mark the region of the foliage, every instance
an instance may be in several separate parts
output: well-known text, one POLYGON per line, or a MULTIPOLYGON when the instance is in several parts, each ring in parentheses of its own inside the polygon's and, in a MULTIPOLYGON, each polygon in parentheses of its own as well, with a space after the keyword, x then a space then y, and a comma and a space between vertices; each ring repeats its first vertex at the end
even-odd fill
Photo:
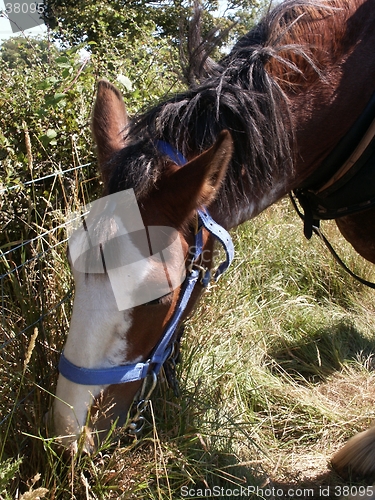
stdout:
POLYGON ((22 459, 13 460, 10 459, 3 461, 0 460, 0 498, 3 498, 4 495, 6 499, 7 498, 12 498, 6 494, 5 488, 16 476, 19 471, 19 468, 22 462, 22 459))
MULTIPOLYGON (((54 29, 54 36, 61 40, 65 40, 72 44, 92 41, 96 43, 95 50, 101 51, 101 41, 109 36, 114 39, 120 44, 126 42, 134 42, 144 31, 151 32, 156 39, 168 39, 177 46, 183 38, 187 30, 187 24, 190 17, 193 2, 188 0, 164 0, 160 2, 155 2, 144 0, 117 0, 109 2, 104 2, 100 0, 78 0, 68 3, 63 0, 45 0, 45 19, 47 24, 54 29)), ((204 3, 205 19, 205 34, 219 25, 223 29, 229 21, 235 21, 238 26, 238 33, 248 29, 256 12, 264 2, 257 0, 234 0, 229 3, 226 15, 218 19, 219 0, 211 0, 204 3)))
POLYGON ((103 47, 106 57, 80 52, 80 46, 58 51, 54 45, 50 46, 45 43, 28 42, 23 45, 17 60, 14 51, 17 41, 4 45, 0 53, 0 75, 3 91, 0 98, 0 158, 7 174, 3 181, 6 185, 17 180, 28 181, 31 175, 46 174, 45 165, 53 161, 56 165, 67 166, 72 162, 79 161, 83 162, 92 160, 91 143, 89 124, 96 78, 105 77, 118 82, 130 105, 131 111, 144 105, 147 97, 154 99, 164 91, 168 91, 178 79, 174 70, 175 61, 166 44, 157 44, 152 38, 140 37, 137 45, 128 46, 124 56, 111 39, 106 40, 103 47), (14 63, 19 60, 24 61, 24 66, 14 63), (33 172, 29 171, 32 153, 32 164, 33 172), (30 149, 27 143, 30 138, 30 149))
MULTIPOLYGON (((36 178, 45 176, 59 170, 65 170, 81 162, 89 161, 94 157, 87 146, 90 142, 90 135, 87 129, 94 77, 87 68, 83 68, 76 49, 62 53, 47 44, 31 41, 23 46, 22 59, 28 60, 27 64, 14 64, 13 59, 9 57, 9 43, 2 48, 0 62, 0 77, 3 90, 0 97, 0 161, 2 173, 1 189, 20 186, 13 195, 11 204, 7 191, 1 194, 1 226, 7 230, 1 232, 0 247, 4 249, 12 246, 12 242, 33 237, 41 224, 49 225, 44 216, 47 207, 60 208, 63 201, 60 191, 51 198, 49 192, 54 178, 48 179, 42 183, 40 192, 44 194, 36 205, 31 191, 21 187, 24 183, 36 178), (82 78, 71 85, 78 73, 82 78)), ((65 183, 71 182, 66 178, 65 183)))
POLYGON ((17 37, 12 37, 6 40, 2 44, 0 54, 3 61, 8 64, 9 68, 14 69, 21 66, 24 67, 26 66, 31 67, 35 64, 36 60, 45 65, 50 62, 51 55, 57 55, 57 48, 50 43, 47 39, 33 39, 35 40, 27 39, 21 35, 17 37))
MULTIPOLYGON (((18 38, 3 45, 0 54, 0 80, 3 91, 0 96, 0 161, 2 173, 0 188, 13 187, 57 171, 71 169, 80 164, 90 163, 91 176, 97 177, 90 127, 90 117, 97 79, 104 77, 116 83, 124 94, 130 113, 138 110, 179 85, 179 77, 175 70, 177 64, 176 57, 166 42, 159 42, 143 32, 136 42, 120 52, 116 42, 108 38, 101 43, 105 54, 82 52, 79 45, 66 49, 59 49, 46 41, 30 40, 22 44, 18 38), (21 47, 19 54, 15 52, 16 47, 21 47)), ((4 194, 1 200, 2 213, 0 225, 8 230, 1 233, 0 247, 7 247, 20 238, 27 239, 35 235, 35 227, 45 223, 44 214, 48 203, 58 209, 64 203, 62 190, 51 198, 48 193, 55 179, 51 178, 44 181, 40 191, 45 194, 36 207, 30 192, 19 193, 8 203, 4 194)), ((76 178, 74 173, 63 180, 65 187, 76 178)), ((97 193, 101 192, 98 183, 92 188, 97 193)))

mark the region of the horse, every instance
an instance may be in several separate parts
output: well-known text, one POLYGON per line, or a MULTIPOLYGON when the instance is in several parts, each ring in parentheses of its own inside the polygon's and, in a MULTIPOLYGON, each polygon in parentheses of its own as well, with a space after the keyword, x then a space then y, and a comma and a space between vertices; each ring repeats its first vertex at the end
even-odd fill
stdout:
MULTIPOLYGON (((229 54, 216 64, 206 57, 195 61, 195 80, 187 90, 164 100, 139 116, 129 118, 123 98, 117 88, 105 80, 99 81, 91 126, 97 149, 99 168, 104 187, 103 198, 130 196, 127 202, 136 215, 136 232, 152 227, 170 228, 164 247, 172 248, 168 258, 178 278, 173 286, 157 296, 135 300, 136 290, 152 288, 163 273, 161 259, 147 259, 132 283, 118 279, 124 303, 120 308, 111 281, 117 270, 109 269, 103 257, 103 246, 116 236, 125 237, 114 249, 117 257, 145 260, 145 254, 129 232, 124 230, 124 217, 104 204, 90 220, 91 229, 80 230, 69 250, 75 284, 75 294, 69 334, 64 349, 52 412, 55 432, 63 446, 76 450, 80 436, 88 453, 95 446, 96 434, 109 431, 113 422, 123 426, 134 398, 154 366, 164 363, 184 319, 190 315, 211 276, 216 238, 224 244, 228 257, 223 269, 229 264, 231 251, 227 231, 253 218, 290 192, 304 193, 303 189, 327 184, 327 157, 339 156, 371 99, 375 86, 375 0, 287 0, 269 11, 251 31, 237 42, 229 54), (102 263, 102 270, 93 272, 74 264, 71 248, 82 248, 85 230, 97 235, 102 242, 92 249, 91 261, 102 263), (195 283, 185 285, 192 272, 195 283), (341 143, 340 154, 335 153, 341 143)), ((364 258, 375 264, 375 207, 366 202, 360 211, 344 211, 334 217, 341 233, 364 258)), ((332 457, 332 465, 340 473, 350 472, 362 476, 375 474, 375 427, 354 437, 332 457)), ((351 154, 365 148, 354 144, 351 154)))

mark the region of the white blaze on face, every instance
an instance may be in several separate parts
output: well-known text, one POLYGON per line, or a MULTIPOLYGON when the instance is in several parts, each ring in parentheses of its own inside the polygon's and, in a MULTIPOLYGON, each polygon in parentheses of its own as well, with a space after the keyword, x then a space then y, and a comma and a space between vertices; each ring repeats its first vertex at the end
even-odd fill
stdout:
MULTIPOLYGON (((87 274, 75 272, 76 289, 73 310, 68 338, 64 350, 64 354, 68 360, 79 367, 92 368, 106 368, 136 361, 130 359, 127 355, 127 341, 126 336, 132 322, 131 317, 131 310, 119 311, 109 279, 104 275, 87 274)), ((54 404, 53 415, 55 432, 60 436, 72 436, 61 440, 67 444, 74 440, 78 437, 86 423, 87 413, 93 401, 107 386, 103 385, 87 386, 72 382, 60 375, 58 381, 54 404)))
MULTIPOLYGON (((106 368, 139 361, 129 358, 127 350, 127 335, 132 323, 132 308, 164 295, 180 285, 185 277, 184 258, 178 233, 170 228, 151 228, 146 232, 134 196, 125 191, 102 199, 94 203, 84 225, 77 228, 70 238, 69 251, 75 282, 75 296, 69 334, 64 350, 65 357, 76 366, 87 368, 106 368)), ((93 401, 107 386, 103 385, 87 386, 74 383, 59 375, 53 411, 55 432, 60 436, 68 436, 60 440, 67 444, 74 442, 85 426, 88 412, 93 401)))
MULTIPOLYGON (((128 196, 121 192, 121 197, 105 198, 94 202, 84 224, 77 226, 69 239, 69 252, 75 283, 75 296, 69 334, 64 349, 65 356, 72 363, 80 367, 91 368, 106 368, 136 361, 128 359, 126 335, 131 325, 131 309, 119 310, 111 283, 104 269, 101 246, 112 239, 143 228, 143 223, 134 197, 128 196), (127 227, 124 226, 121 214, 129 210, 133 216, 127 219, 127 227)), ((54 430, 64 444, 74 443, 85 426, 89 409, 93 401, 107 386, 103 385, 87 386, 74 383, 59 375, 53 409, 54 430)), ((140 261, 143 257, 139 249, 128 238, 126 247, 121 250, 133 261, 140 261)), ((123 283, 123 288, 128 288, 127 295, 131 304, 135 284, 123 283)), ((144 266, 138 271, 138 279, 142 282, 150 271, 144 266)))

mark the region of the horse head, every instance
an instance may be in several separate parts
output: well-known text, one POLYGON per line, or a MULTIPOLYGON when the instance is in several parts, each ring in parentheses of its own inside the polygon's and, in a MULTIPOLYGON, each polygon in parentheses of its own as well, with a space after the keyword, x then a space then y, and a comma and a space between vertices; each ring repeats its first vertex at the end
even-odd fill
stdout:
POLYGON ((176 316, 188 271, 195 267, 208 273, 213 264, 213 236, 203 227, 199 229, 201 250, 196 253, 197 215, 200 208, 214 205, 232 155, 232 139, 228 132, 222 131, 213 145, 202 152, 191 152, 185 162, 177 151, 155 138, 149 138, 145 141, 129 136, 127 115, 122 96, 116 88, 106 81, 100 81, 92 118, 92 129, 96 144, 100 171, 106 196, 93 205, 83 224, 78 227, 70 238, 68 255, 75 282, 75 296, 69 334, 64 350, 52 413, 55 431, 63 445, 76 447, 79 436, 84 435, 84 449, 89 450, 95 445, 98 436, 105 436, 113 423, 124 424, 134 397, 156 361, 150 358, 170 321, 177 323, 169 333, 172 341, 178 324, 192 309, 203 288, 201 276, 185 298, 186 308, 176 316), (129 374, 118 374, 124 367, 129 368, 129 374), (134 375, 137 370, 143 371, 139 377, 134 375), (139 158, 148 156, 142 164, 139 158))

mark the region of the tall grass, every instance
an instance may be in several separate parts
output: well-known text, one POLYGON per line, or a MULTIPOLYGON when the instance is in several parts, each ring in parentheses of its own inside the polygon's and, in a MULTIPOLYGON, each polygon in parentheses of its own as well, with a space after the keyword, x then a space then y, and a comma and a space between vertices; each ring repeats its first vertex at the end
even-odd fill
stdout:
MULTIPOLYGON (((309 242, 304 240, 301 224, 285 200, 234 232, 236 256, 230 271, 206 293, 194 315, 187 323, 182 346, 183 361, 178 367, 182 394, 178 399, 161 383, 154 397, 144 435, 136 442, 129 441, 123 430, 115 430, 94 456, 77 456, 66 462, 57 455, 51 438, 46 435, 43 424, 43 414, 50 404, 56 377, 55 367, 69 319, 70 306, 65 306, 43 326, 46 336, 39 339, 26 367, 24 362, 32 333, 8 345, 1 369, 5 396, 1 398, 1 416, 5 411, 9 417, 1 426, 0 498, 98 499, 139 498, 156 499, 195 498, 201 492, 206 499, 220 491, 219 498, 230 498, 230 489, 254 487, 254 498, 261 498, 261 488, 294 489, 346 484, 329 469, 329 457, 352 434, 368 427, 374 417, 373 333, 375 324, 373 292, 352 280, 331 258, 317 238, 309 242), (25 404, 19 404, 30 387, 34 393, 25 404), (40 373, 50 377, 46 383, 40 373)), ((70 276, 59 252, 43 270, 44 280, 43 292, 58 297, 69 288, 70 276)), ((349 266, 357 273, 374 277, 372 269, 339 236, 333 223, 325 223, 326 232, 349 266)), ((17 337, 17 316, 4 325, 9 338, 17 337)), ((18 315, 32 314, 32 300, 23 303, 18 315)), ((19 277, 23 287, 27 287, 28 276, 19 277)))

